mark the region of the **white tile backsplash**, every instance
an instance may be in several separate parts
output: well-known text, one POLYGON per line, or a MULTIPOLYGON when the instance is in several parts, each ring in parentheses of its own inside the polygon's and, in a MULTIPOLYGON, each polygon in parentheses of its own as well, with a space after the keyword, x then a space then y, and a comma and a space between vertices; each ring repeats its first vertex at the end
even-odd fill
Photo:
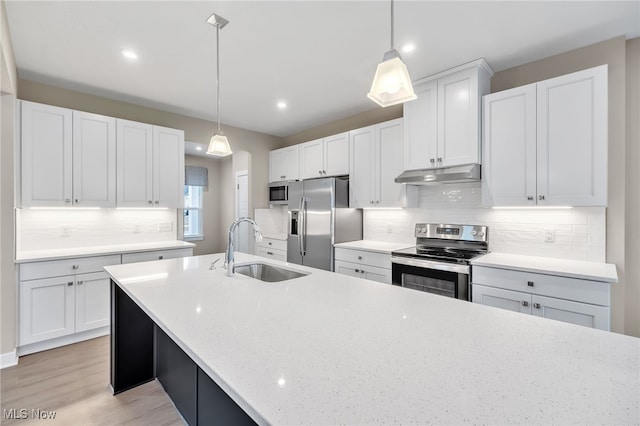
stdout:
POLYGON ((18 252, 24 251, 74 248, 120 244, 129 244, 177 240, 177 209, 98 209, 94 210, 78 209, 16 209, 16 248, 18 252))
POLYGON ((572 209, 550 210, 532 208, 528 209, 508 210, 486 208, 481 206, 481 187, 479 183, 458 184, 420 187, 418 208, 397 210, 366 209, 364 213, 364 239, 372 240, 407 243, 411 244, 415 243, 414 230, 415 223, 444 223, 485 225, 489 227, 489 247, 490 251, 560 258, 604 262, 606 242, 606 209, 602 207, 577 207, 572 209), (547 230, 554 232, 554 242, 545 242, 545 235, 547 230))
POLYGON ((269 236, 274 236, 278 235, 283 236, 288 232, 287 227, 288 207, 284 205, 282 206, 275 206, 271 208, 263 209, 255 209, 254 219, 260 228, 262 233, 269 236))

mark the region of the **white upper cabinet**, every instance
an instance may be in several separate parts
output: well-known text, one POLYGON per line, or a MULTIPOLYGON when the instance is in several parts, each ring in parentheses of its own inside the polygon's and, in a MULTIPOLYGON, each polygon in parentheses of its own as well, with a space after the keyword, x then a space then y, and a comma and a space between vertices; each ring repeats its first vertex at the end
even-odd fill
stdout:
POLYGON ((26 207, 36 206, 49 207, 71 206, 92 207, 115 207, 116 195, 116 178, 115 171, 116 149, 115 119, 100 115, 74 111, 68 109, 24 101, 21 101, 21 182, 22 189, 21 206, 26 207))
POLYGON ((183 207, 184 201, 184 186, 185 182, 184 175, 184 131, 157 126, 153 126, 153 182, 154 206, 158 207, 177 208, 183 207))
POLYGON ((73 204, 82 207, 115 207, 116 203, 116 127, 114 118, 83 112, 73 111, 73 204))
POLYGON ((488 205, 607 206, 607 65, 598 67, 485 96, 484 105, 483 202, 488 205))
POLYGON ((121 207, 151 207, 153 203, 153 127, 147 124, 118 119, 117 124, 117 205, 121 207))
POLYGON ((414 87, 419 98, 404 105, 404 121, 406 128, 406 136, 403 143, 404 161, 403 166, 404 170, 410 170, 453 166, 480 162, 480 106, 481 96, 490 92, 490 82, 493 72, 484 59, 475 61, 415 82, 414 87))
POLYGON ((118 119, 117 124, 117 205, 121 207, 159 207, 182 208, 182 192, 184 184, 184 131, 118 119))
POLYGON ((67 109, 24 101, 21 101, 21 166, 22 206, 26 207, 37 206, 71 206, 73 193, 72 184, 73 162, 72 145, 72 111, 67 109))
MULTIPOLYGON (((418 187, 394 183, 396 178, 402 171, 403 165, 402 152, 398 147, 402 145, 403 131, 403 119, 396 119, 355 130, 350 132, 350 178, 349 182, 350 192, 350 208, 377 207, 408 207, 407 193, 414 194, 418 187)), ((408 201, 417 201, 414 196, 408 201)))
POLYGON ((349 132, 339 134, 304 143, 298 145, 299 149, 299 157, 300 179, 345 175, 349 174, 349 132))
POLYGON ((296 145, 270 151, 269 156, 270 161, 269 166, 270 166, 269 181, 272 182, 298 180, 299 178, 299 170, 298 166, 299 158, 299 145, 296 145))

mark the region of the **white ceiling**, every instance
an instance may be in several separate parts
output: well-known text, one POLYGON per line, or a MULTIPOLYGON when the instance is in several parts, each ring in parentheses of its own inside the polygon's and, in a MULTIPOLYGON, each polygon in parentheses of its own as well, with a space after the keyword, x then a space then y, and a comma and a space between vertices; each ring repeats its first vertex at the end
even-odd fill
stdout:
MULTIPOLYGON (((215 81, 215 28, 204 21, 214 12, 231 21, 220 33, 222 123, 279 136, 284 136, 376 107, 366 96, 377 64, 389 46, 389 1, 228 1, 224 2, 150 1, 29 1, 6 0, 7 14, 20 77, 200 118, 216 120, 215 81), (126 61, 120 54, 122 48, 132 48, 140 54, 137 62, 126 61), (275 108, 278 100, 285 100, 289 106, 285 111, 275 108)), ((499 2, 421 1, 396 1, 396 48, 412 41, 416 46, 414 53, 402 54, 414 80, 481 57, 498 71, 621 35, 632 38, 640 34, 640 1, 499 2)))

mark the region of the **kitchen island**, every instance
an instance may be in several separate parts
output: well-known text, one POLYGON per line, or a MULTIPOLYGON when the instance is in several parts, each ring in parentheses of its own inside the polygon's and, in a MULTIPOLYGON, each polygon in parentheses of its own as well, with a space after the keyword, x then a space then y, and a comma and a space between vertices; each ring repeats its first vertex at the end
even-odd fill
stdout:
MULTIPOLYGON (((127 332, 138 341, 171 341, 251 419, 260 424, 282 424, 569 423, 616 423, 631 424, 640 422, 640 339, 515 313, 412 290, 238 253, 235 265, 253 261, 268 263, 307 273, 304 277, 271 284, 240 275, 226 277, 224 268, 209 269, 212 261, 225 256, 221 254, 106 267, 112 279, 112 300, 117 293, 154 324, 149 337, 149 327, 127 332)), ((115 317, 111 341, 136 326, 135 322, 120 325, 115 317)), ((138 353, 153 357, 153 351, 139 352, 134 348, 120 348, 120 354, 138 353)), ((132 368, 112 358, 112 370, 132 368)), ((195 425, 197 416, 184 418, 195 425)))

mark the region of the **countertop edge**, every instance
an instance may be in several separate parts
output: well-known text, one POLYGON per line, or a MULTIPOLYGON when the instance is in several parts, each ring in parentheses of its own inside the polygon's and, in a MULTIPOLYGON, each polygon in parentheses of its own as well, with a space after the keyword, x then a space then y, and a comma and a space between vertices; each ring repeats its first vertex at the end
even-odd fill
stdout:
POLYGON ((101 246, 87 247, 87 252, 73 253, 62 253, 58 255, 37 255, 30 257, 18 256, 14 261, 15 264, 45 261, 68 259, 72 258, 89 257, 108 255, 132 253, 185 248, 192 248, 196 246, 194 243, 178 240, 162 242, 156 242, 147 244, 124 244, 120 246, 111 245, 107 246, 101 246))
POLYGON ((379 241, 367 240, 358 240, 356 241, 346 242, 334 244, 334 248, 341 248, 353 250, 357 250, 391 255, 389 254, 396 250, 410 247, 413 244, 396 243, 392 243, 379 241), (389 248, 376 247, 375 244, 387 245, 389 248), (394 249, 390 247, 395 246, 394 249))

